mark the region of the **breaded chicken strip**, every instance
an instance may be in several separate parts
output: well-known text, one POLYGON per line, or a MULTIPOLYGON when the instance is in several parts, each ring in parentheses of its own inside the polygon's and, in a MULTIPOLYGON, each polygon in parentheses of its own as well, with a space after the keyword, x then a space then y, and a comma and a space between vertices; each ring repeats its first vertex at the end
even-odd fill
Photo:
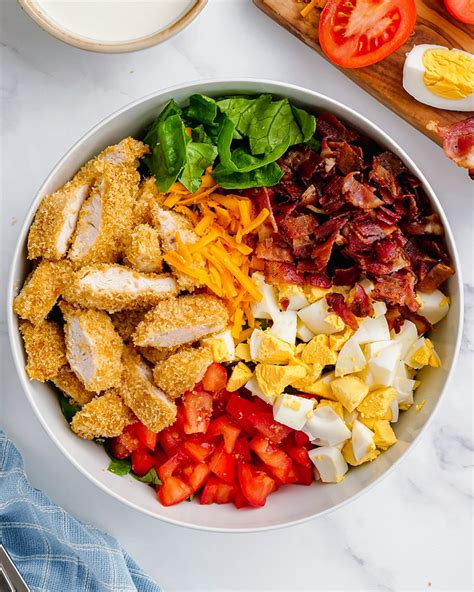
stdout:
POLYGON ((34 259, 40 257, 55 260, 63 258, 66 254, 76 227, 80 210, 84 202, 89 195, 90 190, 98 175, 96 164, 103 161, 137 167, 139 158, 148 152, 148 147, 141 142, 127 137, 117 145, 108 147, 96 158, 86 163, 74 177, 62 187, 52 194, 45 196, 39 206, 29 232, 28 241, 28 259, 34 259))
POLYGON ((137 271, 147 273, 157 273, 161 271, 163 266, 161 249, 158 231, 150 225, 144 224, 140 224, 133 228, 124 242, 124 262, 137 271))
POLYGON ((120 391, 124 401, 132 410, 141 422, 151 430, 155 432, 159 432, 173 423, 176 419, 177 409, 175 404, 166 397, 165 393, 155 386, 152 381, 152 371, 132 348, 125 347, 123 357, 124 373, 120 391))
POLYGON ((28 322, 21 322, 20 329, 24 342, 27 355, 26 371, 30 379, 34 379, 42 382, 53 379, 67 362, 66 355, 66 348, 63 329, 59 324, 51 321, 43 321, 35 325, 28 322))
POLYGON ((123 340, 125 342, 131 341, 133 335, 138 325, 144 318, 146 311, 138 310, 123 310, 111 314, 110 317, 114 325, 115 329, 123 340))
POLYGON ((106 390, 119 384, 123 368, 121 360, 123 347, 122 340, 116 331, 110 318, 104 311, 88 310, 75 307, 62 301, 60 307, 66 323, 65 330, 67 353, 67 358, 72 369, 84 385, 87 390, 94 391, 106 390))
POLYGON ((176 346, 174 347, 165 347, 161 348, 149 347, 141 347, 137 348, 138 352, 148 361, 154 365, 161 361, 165 360, 171 355, 175 353, 180 350, 184 346, 176 346))
POLYGON ((176 280, 169 274, 144 274, 118 264, 100 264, 93 266, 86 266, 75 273, 70 284, 64 292, 64 297, 67 301, 79 304, 84 307, 93 308, 115 312, 125 309, 139 309, 148 308, 164 299, 177 294, 176 280))
POLYGON ((54 385, 63 392, 65 396, 69 398, 75 404, 81 406, 89 402, 95 397, 97 396, 97 393, 86 390, 83 384, 72 370, 68 363, 67 365, 62 366, 56 376, 51 379, 54 385))
POLYGON ((163 361, 157 363, 153 371, 153 376, 155 384, 160 388, 172 399, 179 397, 185 392, 192 389, 203 377, 207 369, 213 361, 213 356, 209 347, 190 348, 183 348, 163 361))
POLYGON ((166 194, 160 193, 156 184, 156 181, 154 177, 150 177, 141 182, 138 195, 134 207, 134 222, 137 224, 147 224, 152 225, 153 223, 152 209, 156 206, 160 206, 166 197, 166 194))
POLYGON ((134 168, 100 161, 96 166, 99 176, 80 212, 71 248, 68 254, 69 258, 77 267, 88 264, 104 262, 116 262, 120 257, 123 250, 123 241, 133 223, 133 207, 138 189, 139 179, 139 174, 134 168))
POLYGON ((71 429, 80 437, 86 439, 90 439, 102 437, 115 437, 120 435, 125 427, 136 422, 136 418, 129 408, 125 405, 117 389, 111 389, 101 396, 94 399, 83 406, 82 409, 75 414, 71 422, 71 429))
MULTIPOLYGON (((178 233, 183 243, 195 243, 200 239, 194 231, 193 227, 189 220, 183 215, 163 208, 155 203, 152 210, 153 223, 159 232, 162 248, 164 253, 176 250, 177 246, 176 237, 178 233)), ((192 291, 197 287, 202 286, 199 281, 186 274, 179 272, 173 272, 177 279, 179 288, 183 290, 192 291)), ((194 269, 204 269, 205 265, 204 259, 199 263, 193 262, 191 266, 194 269)))
POLYGON ((201 338, 224 330, 228 321, 228 312, 223 302, 215 296, 204 294, 197 295, 187 295, 162 301, 148 312, 143 320, 138 326, 133 338, 134 344, 144 347, 170 347, 193 342, 201 338))
POLYGON ((41 261, 39 264, 27 278, 19 295, 15 298, 13 306, 14 311, 22 318, 30 321, 34 324, 41 322, 50 312, 72 276, 72 269, 70 263, 66 261, 52 262, 54 261, 41 261))

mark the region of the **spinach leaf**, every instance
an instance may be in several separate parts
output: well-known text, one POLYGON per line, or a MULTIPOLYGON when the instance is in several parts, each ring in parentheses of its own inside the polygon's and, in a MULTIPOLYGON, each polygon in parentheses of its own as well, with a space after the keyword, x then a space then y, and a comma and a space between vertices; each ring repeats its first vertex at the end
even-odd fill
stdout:
POLYGON ((316 118, 304 110, 298 108, 292 105, 291 107, 295 119, 298 124, 301 131, 302 137, 302 142, 307 142, 311 139, 315 132, 316 128, 316 118))
POLYGON ((236 97, 225 98, 218 101, 217 104, 221 112, 224 113, 234 124, 237 131, 246 136, 246 131, 251 120, 256 104, 261 103, 269 104, 272 99, 271 95, 262 95, 258 98, 236 97))
POLYGON ((235 124, 230 117, 225 116, 222 121, 217 139, 217 148, 222 167, 231 171, 237 171, 238 169, 232 160, 231 147, 235 129, 235 124))
POLYGON ((215 144, 207 133, 205 128, 203 124, 201 124, 191 129, 191 134, 192 140, 195 142, 200 143, 215 144))
POLYGON ((186 116, 205 124, 212 124, 216 118, 217 112, 217 104, 215 100, 204 95, 196 94, 189 97, 189 106, 186 112, 186 116))
POLYGON ((80 407, 71 403, 69 399, 61 392, 59 395, 59 402, 61 410, 63 415, 69 424, 71 422, 74 416, 80 409, 80 407))
POLYGON ((152 467, 146 474, 140 477, 132 473, 131 472, 132 477, 141 482, 153 485, 161 485, 162 483, 157 474, 155 467, 152 467))
POLYGON ((112 458, 107 470, 117 475, 122 476, 126 475, 130 472, 131 468, 131 463, 129 459, 120 459, 112 458))
POLYGON ((151 146, 152 154, 145 157, 145 161, 151 173, 155 176, 158 187, 163 192, 167 191, 176 180, 180 174, 186 162, 187 144, 190 139, 186 134, 184 124, 179 114, 171 114, 166 119, 162 119, 158 124, 156 130, 156 143, 151 146))
POLYGON ((251 171, 242 173, 229 170, 219 164, 214 170, 212 175, 216 182, 225 189, 243 189, 257 187, 276 185, 282 178, 283 172, 279 166, 274 162, 251 171))
POLYGON ((280 145, 276 146, 274 150, 269 153, 264 155, 260 158, 249 153, 242 147, 237 148, 232 154, 232 162, 236 168, 237 171, 242 172, 249 172, 258 168, 262 167, 275 161, 283 155, 288 148, 288 142, 286 141, 280 145))
POLYGON ((152 150, 158 142, 158 127, 159 123, 165 120, 172 115, 181 115, 182 111, 181 109, 174 100, 168 101, 168 103, 160 114, 155 120, 148 131, 144 139, 144 143, 146 143, 152 150))
POLYGON ((319 139, 318 139, 314 136, 313 136, 308 140, 307 139, 306 144, 311 148, 317 152, 319 153, 321 148, 321 143, 319 139))
POLYGON ((201 184, 201 178, 205 169, 212 164, 217 156, 217 149, 213 144, 203 143, 191 142, 187 144, 186 153, 186 160, 183 169, 179 176, 181 183, 192 193, 196 192, 199 188, 201 184))

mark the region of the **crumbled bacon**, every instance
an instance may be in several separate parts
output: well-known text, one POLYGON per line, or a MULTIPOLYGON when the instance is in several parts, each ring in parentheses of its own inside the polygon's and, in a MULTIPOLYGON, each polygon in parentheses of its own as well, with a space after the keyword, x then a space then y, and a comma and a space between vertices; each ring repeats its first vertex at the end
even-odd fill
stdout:
POLYGON ((397 181, 397 176, 406 171, 406 168, 400 159, 392 153, 388 151, 385 151, 373 158, 372 167, 369 176, 369 180, 373 181, 379 188, 387 189, 389 195, 394 198, 398 197, 400 193, 400 187, 397 181))
POLYGON ((343 295, 338 293, 332 293, 326 295, 326 300, 328 304, 330 310, 337 314, 343 320, 345 324, 352 328, 353 330, 357 330, 358 324, 356 317, 350 309, 346 303, 343 295))
POLYGON ((316 244, 312 250, 311 255, 314 261, 315 268, 320 272, 326 269, 338 234, 338 230, 335 230, 325 241, 316 244))
POLYGON ((353 299, 350 305, 350 309, 356 317, 364 317, 372 315, 374 311, 373 307, 370 301, 369 297, 361 284, 355 283, 354 290, 353 299))
POLYGON ((298 272, 295 266, 288 263, 269 261, 265 265, 265 276, 268 281, 273 284, 280 283, 287 283, 299 285, 305 285, 305 279, 303 273, 298 272))
POLYGON ((356 139, 358 134, 353 130, 346 128, 342 122, 335 116, 332 113, 324 112, 317 117, 317 135, 321 138, 330 138, 336 140, 344 140, 351 142, 356 139))
POLYGON ((426 318, 417 313, 410 311, 406 306, 389 306, 387 310, 386 317, 390 330, 392 330, 396 333, 399 333, 402 325, 407 319, 416 325, 418 334, 421 335, 431 330, 432 326, 426 318))
POLYGON ((347 201, 356 207, 366 210, 373 209, 383 204, 383 201, 375 195, 375 188, 359 182, 355 177, 358 173, 356 172, 351 172, 344 177, 342 187, 342 191, 347 201))
POLYGON ((307 214, 306 215, 292 216, 281 221, 281 225, 284 232, 290 239, 293 239, 311 235, 314 231, 318 224, 314 216, 307 214))
POLYGON ((273 238, 267 238, 257 244, 255 253, 257 257, 269 261, 289 262, 290 264, 294 260, 293 256, 289 248, 278 245, 273 238))
POLYGON ((430 293, 437 289, 441 285, 450 277, 455 273, 453 268, 450 266, 442 263, 438 263, 427 273, 419 283, 418 287, 422 292, 426 292, 430 293))
POLYGON ((447 156, 459 166, 469 169, 469 175, 474 179, 474 116, 471 116, 466 119, 448 126, 440 127, 437 122, 429 122, 427 126, 430 130, 436 131, 443 141, 443 148, 447 156))
POLYGON ((411 271, 398 271, 388 275, 384 276, 377 279, 371 297, 376 300, 381 299, 393 305, 397 305, 407 306, 412 312, 416 312, 420 305, 416 299, 416 295, 414 289, 416 277, 411 271))
POLYGON ((333 281, 335 285, 340 286, 353 286, 359 278, 361 273, 361 269, 356 265, 346 268, 338 268, 334 269, 333 276, 333 281))

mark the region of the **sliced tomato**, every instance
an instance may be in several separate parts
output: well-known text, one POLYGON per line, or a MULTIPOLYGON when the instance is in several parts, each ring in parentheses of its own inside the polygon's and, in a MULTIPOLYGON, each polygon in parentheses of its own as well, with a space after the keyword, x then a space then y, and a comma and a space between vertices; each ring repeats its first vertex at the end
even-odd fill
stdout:
POLYGON ((225 413, 226 407, 230 397, 233 394, 225 389, 221 389, 213 394, 213 415, 216 417, 224 413, 225 413))
POLYGON ((211 422, 207 434, 211 438, 222 435, 224 440, 224 448, 227 453, 231 454, 234 449, 241 430, 241 429, 229 416, 220 416, 211 422))
POLYGON ((461 22, 469 24, 474 25, 474 3, 470 0, 444 0, 445 5, 450 14, 455 18, 461 22))
POLYGON ((295 464, 294 462, 287 476, 285 485, 286 484, 295 484, 299 482, 299 477, 298 473, 295 468, 295 464))
POLYGON ((224 366, 221 363, 213 362, 207 369, 202 380, 202 384, 205 391, 208 391, 214 393, 226 388, 227 380, 227 372, 224 366))
POLYGON ((254 468, 251 464, 243 462, 239 462, 238 467, 238 474, 239 482, 242 493, 252 506, 260 507, 265 505, 267 497, 275 490, 276 486, 274 479, 273 479, 263 471, 254 468))
POLYGON ((156 470, 161 481, 165 481, 169 478, 184 464, 186 460, 186 456, 180 451, 179 451, 171 457, 156 470))
POLYGON ((307 450, 304 446, 295 446, 293 447, 284 448, 285 452, 297 463, 303 466, 312 468, 312 463, 307 450))
POLYGON ((274 444, 278 444, 293 431, 290 427, 285 426, 274 420, 272 412, 261 412, 259 413, 254 413, 248 416, 248 420, 253 426, 257 430, 274 444))
POLYGON ((248 418, 252 414, 260 412, 259 408, 252 402, 236 394, 232 394, 227 405, 227 411, 231 417, 235 419, 245 430, 251 434, 256 432, 248 418))
POLYGON ((149 449, 153 451, 156 447, 158 438, 158 434, 152 431, 140 422, 135 424, 135 431, 136 435, 141 443, 149 449))
POLYGON ((193 492, 192 487, 180 478, 171 476, 163 482, 163 483, 158 489, 158 497, 160 502, 165 506, 169 506, 177 504, 188 498, 193 492))
POLYGON ((132 472, 139 476, 145 475, 155 464, 155 458, 147 451, 143 451, 137 450, 132 452, 131 457, 131 466, 132 472))
POLYGON ((295 442, 297 446, 304 446, 308 444, 310 440, 308 435, 301 431, 296 431, 295 433, 294 431, 294 436, 295 442))
POLYGON ((251 454, 249 444, 245 437, 242 437, 237 440, 233 453, 234 458, 238 461, 242 461, 249 462, 251 459, 251 454))
POLYGON ((298 475, 298 484, 310 486, 314 479, 313 468, 302 465, 303 464, 294 463, 293 466, 295 470, 298 475))
POLYGON ((183 427, 185 434, 206 433, 211 419, 213 402, 212 395, 204 391, 188 391, 183 396, 184 420, 183 427))
POLYGON ((330 60, 341 67, 350 68, 359 68, 378 62, 394 52, 398 48, 408 39, 414 28, 416 20, 416 7, 415 0, 353 0, 349 2, 345 0, 327 0, 321 14, 319 26, 319 40, 321 47, 330 60))
POLYGON ((162 447, 168 456, 172 456, 178 449, 184 440, 184 435, 173 425, 163 430, 159 435, 159 440, 162 447))
POLYGON ((203 487, 206 482, 211 474, 211 471, 208 464, 204 463, 199 463, 193 467, 192 471, 188 478, 189 483, 194 491, 196 491, 203 487))
POLYGON ((121 442, 120 437, 113 438, 108 441, 108 447, 110 452, 115 458, 119 459, 123 459, 127 458, 131 454, 128 448, 121 442))
POLYGON ((264 463, 272 469, 271 472, 278 478, 281 483, 285 483, 292 467, 292 462, 290 457, 283 451, 279 449, 266 438, 260 434, 256 435, 250 443, 250 447, 264 463))
POLYGON ((243 494, 239 487, 236 487, 235 495, 233 501, 236 508, 238 509, 249 506, 249 503, 247 499, 243 494))
POLYGON ((236 481, 236 460, 232 455, 226 452, 223 444, 216 449, 216 450, 211 458, 209 465, 212 472, 227 483, 232 484, 236 481))
POLYGON ((182 447, 183 449, 189 457, 199 463, 204 462, 207 457, 214 451, 215 447, 211 442, 205 441, 201 439, 195 438, 191 438, 183 443, 182 447))
POLYGON ((211 476, 207 482, 201 494, 200 500, 200 504, 213 504, 211 503, 223 504, 228 503, 233 501, 236 491, 236 487, 232 484, 227 483, 215 476, 211 476))

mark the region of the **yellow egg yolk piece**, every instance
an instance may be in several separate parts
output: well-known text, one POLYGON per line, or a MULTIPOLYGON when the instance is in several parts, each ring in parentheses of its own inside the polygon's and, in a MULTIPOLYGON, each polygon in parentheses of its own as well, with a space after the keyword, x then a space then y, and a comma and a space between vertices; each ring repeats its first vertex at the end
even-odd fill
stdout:
POLYGON ((429 49, 423 55, 423 66, 425 67, 424 80, 425 85, 430 91, 438 96, 449 99, 460 99, 468 97, 474 92, 474 59, 469 56, 455 50, 441 49, 429 49))

